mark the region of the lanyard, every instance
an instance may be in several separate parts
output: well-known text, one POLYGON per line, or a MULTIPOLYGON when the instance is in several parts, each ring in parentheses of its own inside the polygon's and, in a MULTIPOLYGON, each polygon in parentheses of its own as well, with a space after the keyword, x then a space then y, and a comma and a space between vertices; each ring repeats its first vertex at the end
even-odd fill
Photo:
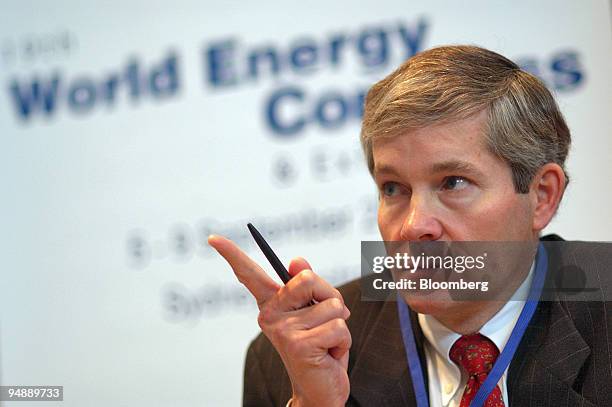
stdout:
MULTIPOLYGON (((546 251, 541 242, 538 247, 534 277, 527 300, 504 348, 488 375, 487 379, 483 382, 471 403, 469 407, 481 407, 497 384, 510 363, 536 308, 544 285, 548 262, 546 251)), ((425 387, 425 382, 411 324, 409 309, 406 303, 398 294, 397 304, 402 335, 415 395, 418 407, 429 407, 428 391, 425 387)))

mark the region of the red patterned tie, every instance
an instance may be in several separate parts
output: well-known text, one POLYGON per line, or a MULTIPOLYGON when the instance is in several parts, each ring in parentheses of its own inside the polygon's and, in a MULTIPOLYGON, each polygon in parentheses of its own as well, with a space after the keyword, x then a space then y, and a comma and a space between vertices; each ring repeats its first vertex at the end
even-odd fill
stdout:
MULTIPOLYGON (((499 355, 499 351, 496 345, 488 338, 483 335, 478 334, 467 335, 461 336, 453 345, 450 351, 450 356, 451 360, 463 368, 467 373, 469 377, 460 403, 460 407, 468 407, 480 387, 487 377, 496 360, 499 355)), ((505 407, 499 386, 497 384, 486 400, 484 406, 487 407, 505 407)))

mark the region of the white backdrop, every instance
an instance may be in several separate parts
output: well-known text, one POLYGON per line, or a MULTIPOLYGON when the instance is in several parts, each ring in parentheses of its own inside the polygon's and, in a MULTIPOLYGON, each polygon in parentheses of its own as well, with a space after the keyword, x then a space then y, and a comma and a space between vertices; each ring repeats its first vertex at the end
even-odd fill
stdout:
POLYGON ((572 180, 559 214, 547 230, 571 239, 610 240, 611 163, 611 15, 607 1, 513 1, 433 2, 377 1, 358 6, 354 1, 261 2, 109 1, 99 4, 62 0, 3 2, 0 14, 0 162, 2 223, 0 285, 0 384, 5 385, 64 385, 64 402, 64 406, 220 406, 241 404, 243 358, 248 343, 257 333, 256 308, 225 264, 204 244, 210 232, 230 235, 266 266, 247 234, 246 223, 250 220, 266 235, 285 263, 298 254, 309 259, 315 269, 336 284, 359 275, 359 241, 377 238, 375 192, 362 159, 358 143, 360 104, 365 89, 413 53, 440 44, 471 43, 499 51, 541 76, 554 91, 572 131, 574 141, 568 165, 572 180))

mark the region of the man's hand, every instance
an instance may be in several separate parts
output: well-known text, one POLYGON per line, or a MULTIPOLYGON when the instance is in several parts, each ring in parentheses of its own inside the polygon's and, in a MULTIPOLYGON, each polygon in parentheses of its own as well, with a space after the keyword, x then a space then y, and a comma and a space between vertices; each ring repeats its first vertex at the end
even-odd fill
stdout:
POLYGON ((251 259, 230 240, 216 235, 208 238, 209 244, 219 252, 231 266, 237 278, 249 290, 256 300, 260 311, 258 318, 259 326, 278 352, 285 366, 293 387, 293 406, 342 406, 348 399, 350 388, 347 372, 349 351, 351 344, 351 336, 345 321, 349 317, 350 313, 338 291, 312 271, 306 260, 299 258, 293 260, 289 267, 289 274, 295 276, 284 286, 280 286, 271 279, 258 264, 251 259), (314 306, 307 306, 312 299, 318 302, 314 306))

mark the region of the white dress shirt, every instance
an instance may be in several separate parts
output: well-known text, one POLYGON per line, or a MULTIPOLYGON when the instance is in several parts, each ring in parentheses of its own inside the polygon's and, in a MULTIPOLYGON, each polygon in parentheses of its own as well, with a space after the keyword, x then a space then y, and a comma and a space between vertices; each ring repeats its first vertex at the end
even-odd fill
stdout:
MULTIPOLYGON (((452 346, 461 335, 447 328, 430 315, 418 314, 418 320, 426 340, 424 345, 427 364, 430 406, 459 407, 468 376, 450 359, 449 353, 452 346)), ((520 300, 510 300, 478 331, 495 343, 501 353, 505 346, 524 306, 534 273, 534 264, 532 264, 530 272, 512 297, 520 300)), ((505 406, 509 407, 506 384, 507 368, 498 384, 500 388, 505 406)))

